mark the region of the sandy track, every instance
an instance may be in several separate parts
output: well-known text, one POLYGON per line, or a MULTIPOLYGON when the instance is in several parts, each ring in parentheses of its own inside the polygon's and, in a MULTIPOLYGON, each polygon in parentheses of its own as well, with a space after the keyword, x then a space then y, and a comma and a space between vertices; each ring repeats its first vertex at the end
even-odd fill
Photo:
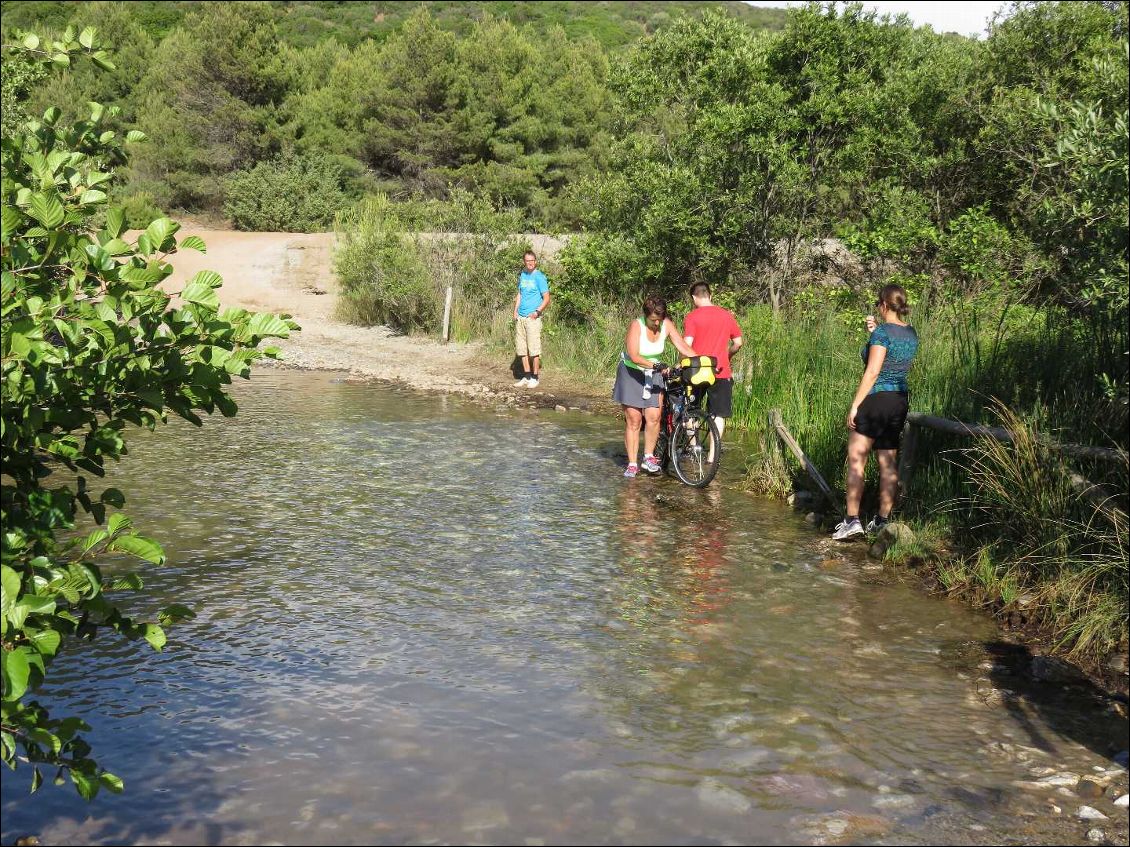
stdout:
POLYGON ((514 389, 508 361, 492 362, 481 346, 398 335, 386 327, 357 327, 334 320, 338 286, 332 270, 333 234, 255 233, 197 228, 186 223, 177 236, 199 235, 207 245, 206 255, 187 249, 173 256, 174 274, 165 286, 176 291, 200 269, 215 270, 225 281, 217 293, 223 305, 292 315, 303 329, 278 345, 283 349, 283 366, 307 369, 345 371, 353 378, 394 382, 420 390, 454 393, 511 404, 549 406, 559 405, 610 412, 616 408, 603 398, 584 395, 549 373, 537 390, 514 389))

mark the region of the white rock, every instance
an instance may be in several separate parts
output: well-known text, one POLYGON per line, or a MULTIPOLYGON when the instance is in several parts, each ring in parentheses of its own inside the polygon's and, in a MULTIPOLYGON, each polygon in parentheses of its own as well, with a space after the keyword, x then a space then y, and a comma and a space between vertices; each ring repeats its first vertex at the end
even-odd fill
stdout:
POLYGON ((1077 812, 1077 816, 1083 820, 1106 820, 1109 818, 1100 811, 1090 806, 1080 806, 1077 812))
POLYGON ((1078 774, 1067 772, 1061 772, 1050 776, 1042 777, 1036 781, 1040 784, 1050 786, 1067 786, 1074 787, 1080 778, 1078 774))
POLYGON ((1114 805, 1119 807, 1126 808, 1130 807, 1130 794, 1125 794, 1115 800, 1114 805))
POLYGON ((1096 828, 1088 831, 1087 834, 1088 841, 1099 843, 1104 842, 1106 838, 1105 833, 1101 830, 1096 828))

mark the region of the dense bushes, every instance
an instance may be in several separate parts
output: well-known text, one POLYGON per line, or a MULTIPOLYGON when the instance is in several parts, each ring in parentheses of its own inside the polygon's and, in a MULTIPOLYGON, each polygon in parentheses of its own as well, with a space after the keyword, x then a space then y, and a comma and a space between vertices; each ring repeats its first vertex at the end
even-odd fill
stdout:
POLYGON ((450 202, 430 201, 395 203, 384 195, 373 196, 338 218, 339 248, 335 254, 335 270, 341 283, 340 318, 362 324, 383 323, 403 331, 437 332, 440 325, 447 286, 453 287, 452 336, 464 339, 494 334, 499 328, 499 316, 506 317, 515 291, 515 276, 528 243, 512 235, 520 222, 520 215, 495 211, 488 202, 458 191, 450 202))
POLYGON ((344 166, 329 156, 313 154, 287 157, 259 163, 249 169, 236 172, 226 179, 224 211, 236 229, 256 231, 312 232, 326 230, 332 225, 334 218, 350 201, 345 189, 346 177, 344 166))

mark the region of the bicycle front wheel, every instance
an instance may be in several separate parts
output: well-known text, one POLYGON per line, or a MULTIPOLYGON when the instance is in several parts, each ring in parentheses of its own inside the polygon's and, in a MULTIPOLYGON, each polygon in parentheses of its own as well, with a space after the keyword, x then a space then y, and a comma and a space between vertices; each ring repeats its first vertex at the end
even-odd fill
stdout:
POLYGON ((720 437, 712 417, 701 409, 690 409, 676 419, 674 429, 670 436, 668 455, 669 462, 679 480, 685 484, 694 487, 704 487, 712 481, 719 467, 722 449, 720 437))

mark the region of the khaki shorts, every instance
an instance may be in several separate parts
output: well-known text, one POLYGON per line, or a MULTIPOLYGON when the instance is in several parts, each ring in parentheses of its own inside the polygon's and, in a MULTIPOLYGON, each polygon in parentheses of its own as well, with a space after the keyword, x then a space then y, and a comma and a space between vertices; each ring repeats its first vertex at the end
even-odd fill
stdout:
POLYGON ((516 322, 515 336, 516 350, 518 356, 541 356, 541 332, 542 318, 519 317, 516 322))

